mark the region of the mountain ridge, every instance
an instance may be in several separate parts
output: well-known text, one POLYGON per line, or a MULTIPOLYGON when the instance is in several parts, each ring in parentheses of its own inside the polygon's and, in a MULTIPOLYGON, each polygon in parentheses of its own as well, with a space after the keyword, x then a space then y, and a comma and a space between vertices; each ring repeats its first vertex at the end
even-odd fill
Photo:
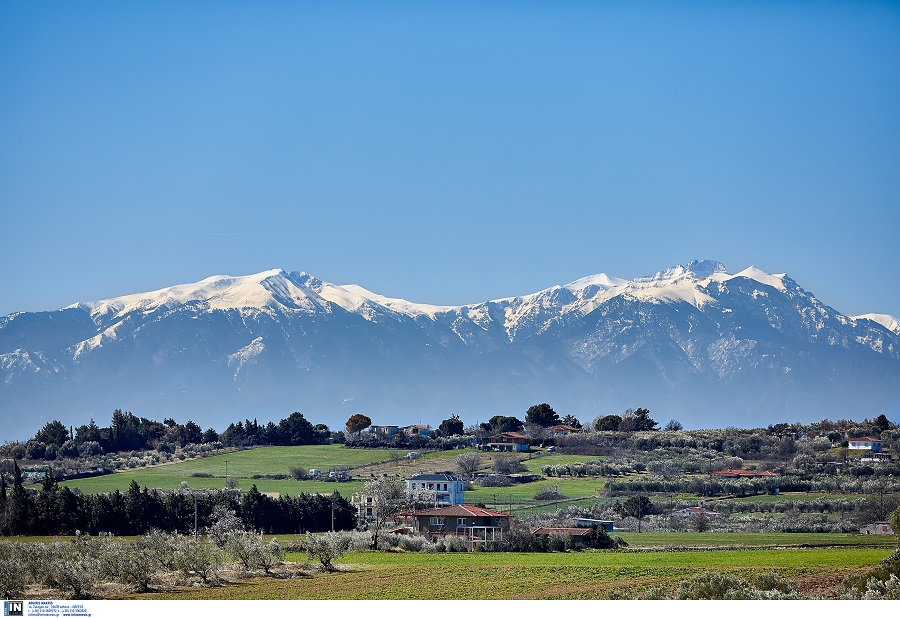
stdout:
POLYGON ((585 420, 637 406, 662 408, 658 415, 678 418, 686 427, 719 420, 815 420, 820 411, 851 418, 861 408, 896 415, 900 407, 900 327, 896 318, 881 313, 848 317, 819 301, 786 274, 770 274, 752 266, 732 275, 715 260, 698 260, 628 281, 600 273, 525 295, 454 306, 429 305, 383 296, 356 285, 326 283, 305 272, 273 269, 246 276, 215 275, 194 283, 67 306, 53 312, 15 313, 0 318, 0 428, 4 435, 30 428, 16 419, 35 406, 38 410, 26 418, 32 424, 67 414, 78 424, 122 408, 228 423, 241 413, 280 419, 291 407, 338 428, 355 411, 381 416, 412 414, 432 424, 467 409, 480 421, 496 414, 515 415, 540 399, 585 420))

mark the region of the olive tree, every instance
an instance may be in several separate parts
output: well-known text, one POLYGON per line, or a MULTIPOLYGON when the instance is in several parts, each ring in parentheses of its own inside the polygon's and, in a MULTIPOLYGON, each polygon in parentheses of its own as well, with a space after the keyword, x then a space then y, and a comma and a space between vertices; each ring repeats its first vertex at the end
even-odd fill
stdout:
POLYGON ((315 559, 320 561, 322 571, 332 572, 336 570, 333 565, 333 561, 342 556, 351 547, 352 541, 352 537, 346 533, 336 532, 327 532, 323 534, 317 534, 307 533, 303 545, 309 559, 315 559))
POLYGON ((1 541, 0 546, 0 596, 5 599, 12 599, 22 595, 26 587, 30 582, 26 551, 22 543, 8 541, 1 541))

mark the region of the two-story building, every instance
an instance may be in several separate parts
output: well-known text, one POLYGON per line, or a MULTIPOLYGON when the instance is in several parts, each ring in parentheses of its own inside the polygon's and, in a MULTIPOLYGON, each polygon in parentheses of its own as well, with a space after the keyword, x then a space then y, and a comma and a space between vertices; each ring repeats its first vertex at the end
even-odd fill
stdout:
POLYGON ((411 426, 402 427, 401 430, 406 436, 414 436, 431 437, 431 430, 429 427, 421 425, 409 425, 411 426))
POLYGON ((406 479, 407 491, 414 500, 418 502, 427 503, 436 507, 452 506, 464 503, 465 482, 450 473, 433 473, 431 474, 421 474, 406 479))
POLYGON ((508 528, 511 515, 475 506, 461 504, 447 507, 407 511, 398 514, 407 527, 433 541, 448 534, 460 537, 471 552, 481 547, 486 548, 503 540, 505 532, 508 528))
POLYGON ((382 440, 400 434, 402 429, 398 426, 392 425, 371 425, 368 429, 368 433, 376 439, 382 440))
POLYGON ((522 434, 514 432, 504 432, 504 433, 493 435, 488 438, 488 442, 482 446, 482 450, 487 450, 505 452, 529 452, 528 437, 522 434))

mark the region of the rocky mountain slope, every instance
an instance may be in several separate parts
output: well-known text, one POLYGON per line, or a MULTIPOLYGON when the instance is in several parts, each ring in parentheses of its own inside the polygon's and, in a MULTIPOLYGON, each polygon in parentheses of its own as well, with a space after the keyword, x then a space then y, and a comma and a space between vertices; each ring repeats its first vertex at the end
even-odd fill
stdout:
POLYGON ((17 313, 0 318, 0 435, 25 439, 49 419, 79 424, 94 418, 102 423, 117 407, 151 418, 191 419, 221 431, 229 422, 249 418, 274 421, 294 411, 338 429, 352 413, 363 412, 379 424, 437 423, 456 412, 468 425, 497 414, 520 416, 532 404, 547 401, 562 414, 572 413, 584 421, 637 406, 650 408, 656 420, 679 419, 685 427, 742 426, 832 418, 897 417, 900 410, 900 327, 895 317, 878 314, 848 317, 823 304, 785 274, 769 274, 752 267, 732 275, 716 262, 697 261, 630 281, 599 274, 528 295, 463 306, 432 306, 383 297, 358 286, 329 284, 304 273, 273 270, 242 277, 217 276, 195 283, 36 313, 17 313))

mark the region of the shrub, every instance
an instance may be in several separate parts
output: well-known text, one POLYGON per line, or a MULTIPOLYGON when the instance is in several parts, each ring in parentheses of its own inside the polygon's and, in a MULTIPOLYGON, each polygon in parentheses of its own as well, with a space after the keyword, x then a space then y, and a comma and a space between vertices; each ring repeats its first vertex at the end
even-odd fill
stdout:
POLYGON ((439 540, 439 544, 443 547, 444 551, 449 552, 466 552, 467 548, 464 540, 456 535, 446 535, 439 540))
POLYGON ((422 536, 399 535, 399 540, 398 547, 404 551, 413 552, 421 552, 428 541, 422 536))
POLYGON ((22 545, 17 542, 0 542, 0 596, 5 599, 10 599, 20 596, 30 582, 29 570, 27 563, 27 556, 22 545))
POLYGON ((218 578, 219 569, 222 562, 222 552, 209 543, 184 538, 184 542, 178 545, 173 557, 175 565, 185 577, 189 578, 195 575, 203 585, 215 582, 218 578))
POLYGON ((857 599, 866 598, 866 595, 871 595, 887 593, 893 594, 898 584, 892 580, 900 578, 900 549, 898 549, 869 571, 861 575, 851 576, 845 579, 840 590, 841 597, 847 599, 857 599))
POLYGON ((352 539, 347 534, 327 532, 323 534, 315 535, 307 533, 304 543, 305 550, 309 558, 318 560, 323 571, 331 572, 335 570, 333 563, 334 560, 342 556, 352 546, 352 539))
POLYGON ((565 498, 565 496, 559 492, 559 484, 554 484, 552 485, 548 485, 537 492, 534 497, 535 500, 560 500, 565 498))
POLYGON ((55 541, 49 544, 35 544, 31 569, 36 581, 78 599, 87 598, 92 590, 100 581, 102 576, 101 563, 98 550, 98 541, 86 535, 78 535, 72 542, 55 541))
POLYGON ((239 563, 246 571, 261 570, 268 574, 272 568, 282 563, 283 559, 283 550, 276 538, 266 544, 263 535, 251 532, 235 531, 226 534, 225 549, 226 553, 239 563))

